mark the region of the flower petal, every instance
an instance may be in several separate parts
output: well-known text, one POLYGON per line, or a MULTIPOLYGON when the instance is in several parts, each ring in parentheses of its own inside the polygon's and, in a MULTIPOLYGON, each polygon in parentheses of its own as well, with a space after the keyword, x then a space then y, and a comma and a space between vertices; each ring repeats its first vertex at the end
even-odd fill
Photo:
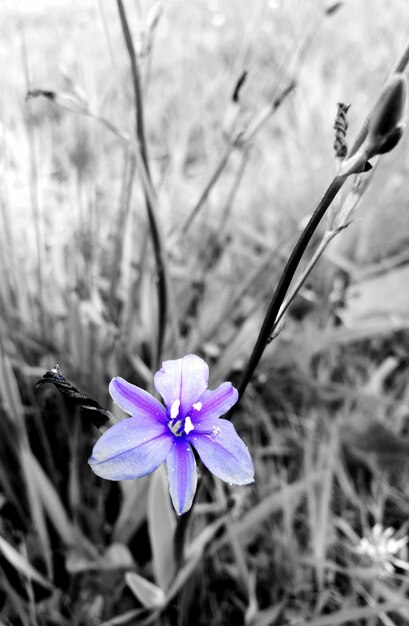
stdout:
POLYGON ((254 469, 251 457, 248 449, 238 435, 232 423, 225 419, 213 419, 208 418, 189 434, 188 440, 196 449, 205 466, 217 477, 229 483, 241 485, 250 483, 254 481, 254 469), (205 426, 207 431, 211 430, 213 434, 205 434, 199 431, 205 426))
POLYGON ((196 489, 197 481, 196 464, 193 451, 188 443, 184 438, 179 440, 174 440, 174 445, 166 460, 167 472, 171 497, 174 508, 178 514, 182 514, 190 509, 196 489))
POLYGON ((89 463, 94 473, 103 478, 111 480, 120 480, 137 478, 145 475, 156 469, 166 458, 173 444, 174 437, 165 424, 142 414, 135 417, 125 419, 108 429, 100 438, 95 445, 89 463))
POLYGON ((207 390, 203 393, 198 402, 193 405, 193 410, 189 413, 195 425, 198 421, 203 422, 208 418, 217 418, 225 414, 238 400, 238 391, 234 388, 230 382, 225 382, 220 385, 214 390, 207 390))
POLYGON ((162 368, 154 375, 154 385, 163 398, 168 410, 176 400, 180 400, 179 414, 182 418, 189 412, 192 406, 200 397, 207 388, 208 384, 209 368, 205 361, 196 355, 190 354, 185 356, 181 359, 165 361, 162 364, 162 368))
POLYGON ((122 410, 134 417, 145 416, 149 416, 161 421, 166 421, 166 410, 158 400, 144 390, 128 382, 120 377, 116 377, 110 382, 109 389, 110 395, 122 410))

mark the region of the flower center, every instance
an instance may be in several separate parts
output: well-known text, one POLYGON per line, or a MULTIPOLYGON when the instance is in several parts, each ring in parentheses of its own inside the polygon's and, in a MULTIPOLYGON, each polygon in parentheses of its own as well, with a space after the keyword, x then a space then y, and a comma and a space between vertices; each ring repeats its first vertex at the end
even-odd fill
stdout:
MULTIPOLYGON (((189 434, 194 428, 193 424, 189 415, 184 418, 180 418, 179 415, 180 406, 181 402, 180 399, 175 399, 172 403, 170 410, 170 418, 168 422, 169 428, 174 435, 179 437, 185 434, 189 434)), ((202 403, 195 403, 198 404, 202 403)))

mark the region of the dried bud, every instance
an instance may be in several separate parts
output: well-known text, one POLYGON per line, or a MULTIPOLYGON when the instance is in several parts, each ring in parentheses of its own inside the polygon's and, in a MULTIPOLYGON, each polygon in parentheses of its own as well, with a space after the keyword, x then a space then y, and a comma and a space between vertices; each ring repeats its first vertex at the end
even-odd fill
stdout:
POLYGON ((234 132, 237 131, 237 123, 241 109, 240 104, 240 93, 247 77, 247 71, 244 71, 240 76, 236 84, 230 101, 226 109, 222 124, 222 130, 226 140, 230 141, 234 132))
POLYGON ((44 373, 43 377, 35 385, 36 389, 46 383, 53 383, 58 390, 66 399, 72 408, 79 408, 81 415, 102 432, 118 421, 109 411, 105 409, 95 400, 83 394, 68 381, 63 376, 58 365, 52 369, 44 373))
POLYGON ((395 74, 386 84, 375 107, 371 118, 369 122, 367 142, 367 146, 368 158, 378 154, 386 153, 396 146, 403 133, 403 128, 402 121, 405 111, 407 87, 406 79, 403 74, 395 74))
POLYGON ((338 103, 337 107, 337 113, 333 127, 336 132, 335 134, 334 149, 336 157, 342 159, 347 155, 348 150, 346 140, 346 134, 348 127, 348 123, 347 114, 350 106, 343 103, 338 103))

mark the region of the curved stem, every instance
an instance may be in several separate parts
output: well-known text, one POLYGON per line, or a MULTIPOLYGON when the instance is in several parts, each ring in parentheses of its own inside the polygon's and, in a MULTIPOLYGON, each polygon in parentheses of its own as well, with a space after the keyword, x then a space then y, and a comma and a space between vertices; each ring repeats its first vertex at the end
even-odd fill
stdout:
MULTIPOLYGON (((165 335, 168 295, 165 258, 164 248, 151 196, 147 191, 147 186, 144 185, 145 191, 145 199, 157 270, 158 310, 158 333, 156 354, 151 365, 158 369, 165 335)), ((145 175, 151 189, 151 177, 149 167, 144 127, 143 107, 140 75, 132 37, 122 0, 117 0, 118 9, 124 38, 130 61, 131 67, 136 113, 135 127, 137 144, 135 149, 140 151, 141 158, 145 175)))
POLYGON ((258 364, 265 349, 272 331, 278 314, 295 272, 310 240, 325 213, 346 180, 347 176, 336 176, 332 181, 301 235, 291 254, 283 271, 281 278, 272 298, 257 340, 245 371, 241 380, 238 386, 239 396, 242 396, 258 364))
MULTIPOLYGON (((309 242, 313 234, 333 200, 345 182, 347 175, 337 175, 331 183, 301 235, 284 269, 278 285, 274 293, 254 348, 245 371, 238 386, 240 400, 262 356, 273 330, 282 305, 294 275, 309 242)), ((347 157, 355 155, 364 141, 368 130, 368 125, 371 113, 366 119, 347 157)), ((394 68, 392 74, 396 72, 403 72, 409 62, 409 43, 408 43, 394 68)), ((229 417, 237 405, 229 412, 229 417)))
POLYGON ((326 232, 308 264, 289 294, 284 300, 273 326, 272 332, 273 334, 277 331, 278 327, 286 312, 294 300, 301 288, 332 240, 341 230, 334 230, 326 232))

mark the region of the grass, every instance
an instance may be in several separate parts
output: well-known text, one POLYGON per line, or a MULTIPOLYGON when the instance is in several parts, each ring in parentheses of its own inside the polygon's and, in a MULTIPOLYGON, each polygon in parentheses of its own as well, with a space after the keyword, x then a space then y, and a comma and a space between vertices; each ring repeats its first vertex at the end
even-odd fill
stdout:
MULTIPOLYGON (((211 387, 229 379, 238 384, 252 350, 275 286, 298 236, 336 170, 332 146, 337 101, 351 103, 347 141, 352 142, 407 41, 409 10, 405 1, 346 3, 328 15, 328 3, 304 1, 125 3, 140 68, 151 185, 145 184, 133 139, 135 114, 130 68, 116 3, 67 4, 3 3, 0 54, 2 62, 0 268, 0 622, 8 625, 237 623, 249 626, 310 624, 405 625, 408 621, 407 547, 401 548, 400 565, 384 571, 391 552, 376 561, 355 551, 376 523, 393 528, 398 539, 408 534, 407 431, 409 302, 405 292, 409 227, 406 208, 407 138, 380 160, 366 192, 360 196, 353 223, 333 240, 293 301, 277 338, 269 345, 234 416, 235 426, 253 453, 257 482, 248 488, 233 488, 202 472, 197 502, 183 532, 184 556, 174 551, 175 520, 161 471, 137 481, 110 484, 94 477, 86 462, 98 433, 51 385, 34 392, 34 383, 57 362, 67 380, 122 418, 107 396, 108 381, 116 374, 150 390, 158 345, 157 273, 145 200, 154 201, 168 283, 168 308, 162 358, 176 358, 193 351, 210 361, 211 387), (237 107, 230 98, 244 69, 248 72, 237 107), (51 90, 57 97, 25 99, 27 90, 51 90), (296 88, 273 107, 293 80, 296 88)), ((326 227, 322 224, 307 252, 301 272, 321 242, 326 227)), ((348 184, 335 209, 355 190, 348 184)))

